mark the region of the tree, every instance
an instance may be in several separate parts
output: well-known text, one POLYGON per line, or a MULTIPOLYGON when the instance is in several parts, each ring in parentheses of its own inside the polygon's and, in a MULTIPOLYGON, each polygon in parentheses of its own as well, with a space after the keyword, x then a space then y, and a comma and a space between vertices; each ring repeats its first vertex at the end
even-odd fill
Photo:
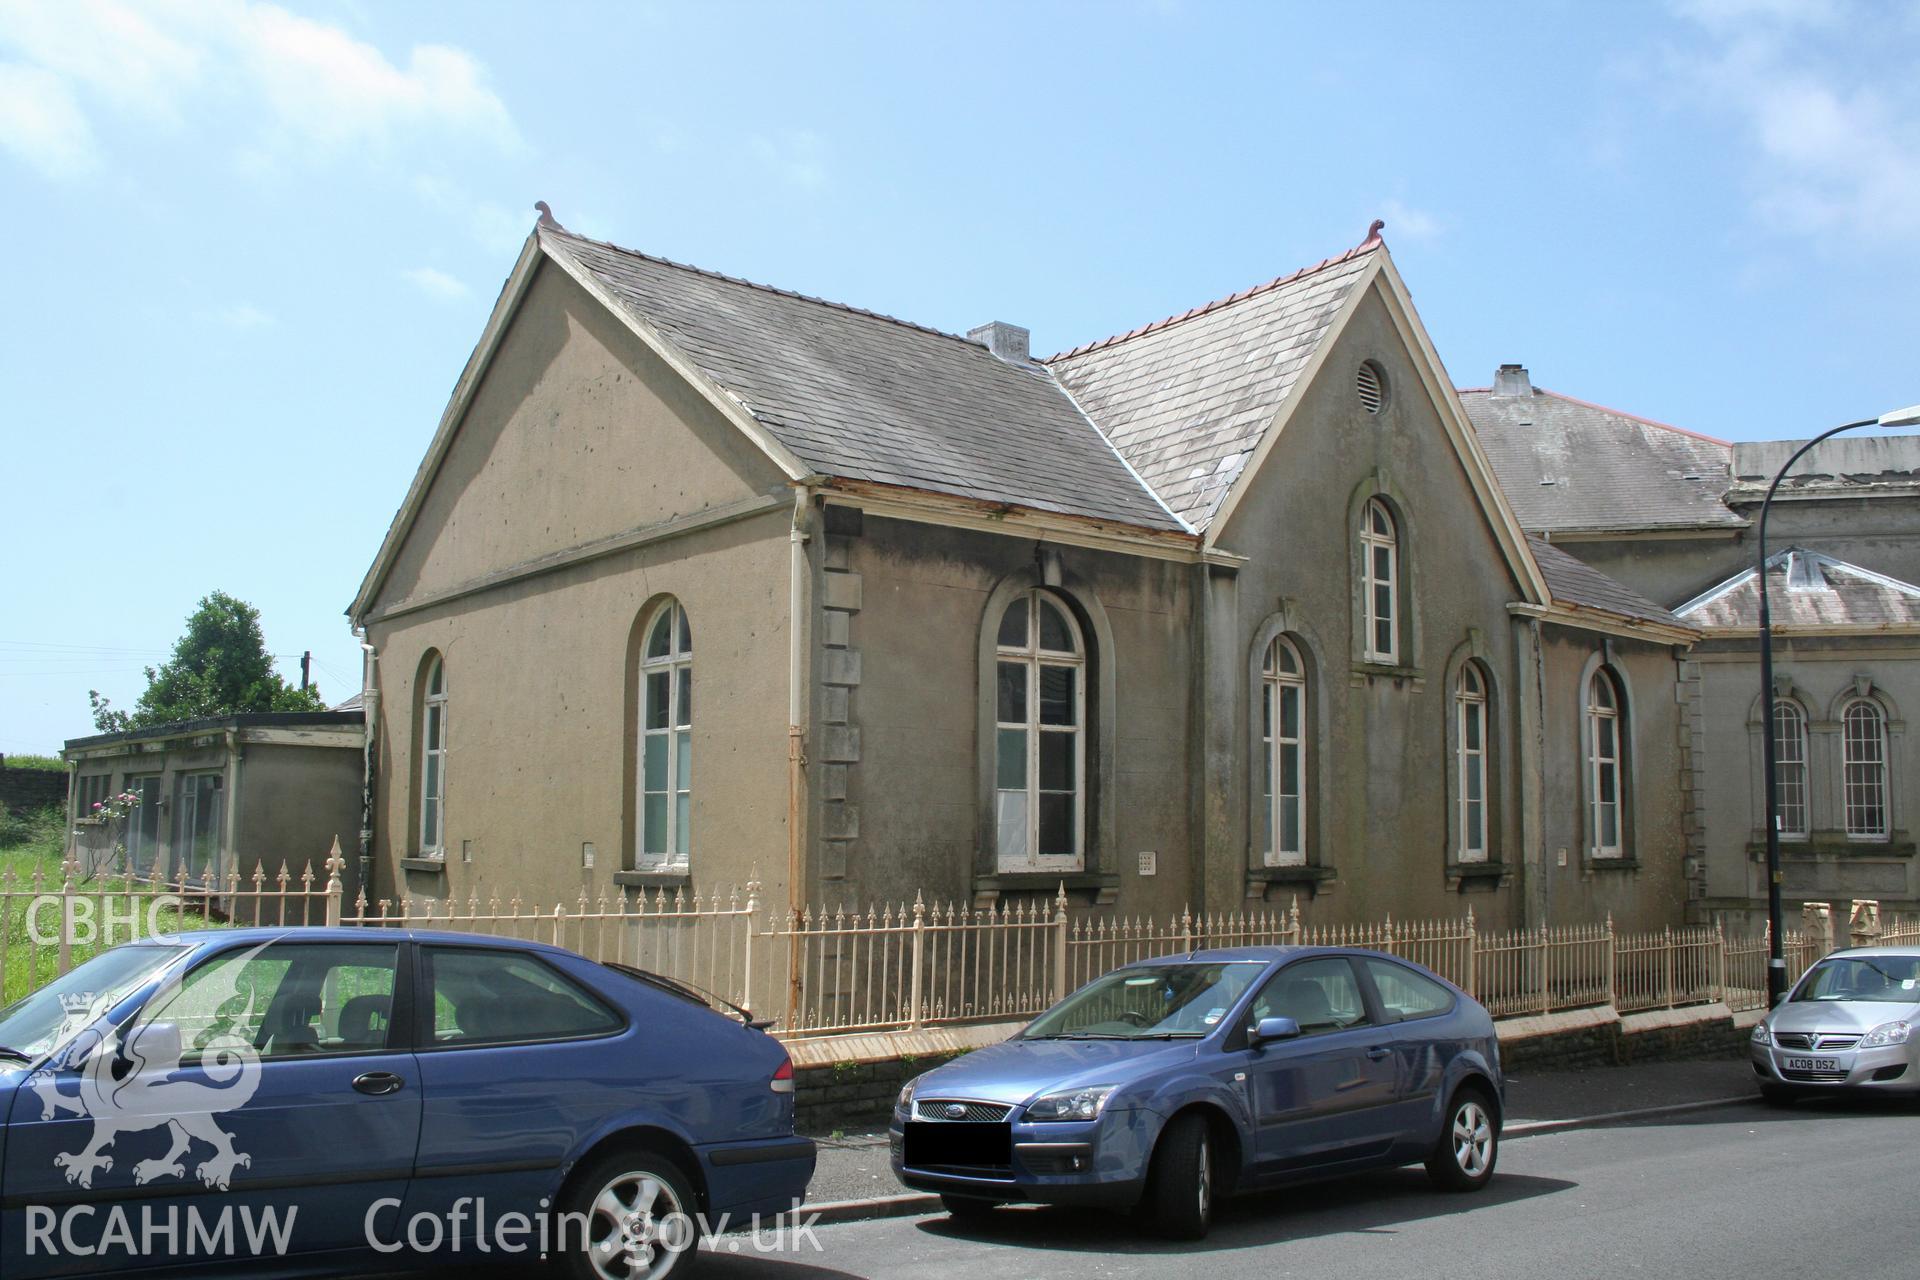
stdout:
POLYGON ((257 608, 217 590, 199 602, 169 660, 158 668, 146 667, 148 685, 132 712, 116 710, 94 690, 89 695, 96 726, 102 733, 138 729, 181 720, 246 713, 319 711, 327 709, 316 688, 304 690, 289 685, 274 669, 272 657, 266 653, 257 608))

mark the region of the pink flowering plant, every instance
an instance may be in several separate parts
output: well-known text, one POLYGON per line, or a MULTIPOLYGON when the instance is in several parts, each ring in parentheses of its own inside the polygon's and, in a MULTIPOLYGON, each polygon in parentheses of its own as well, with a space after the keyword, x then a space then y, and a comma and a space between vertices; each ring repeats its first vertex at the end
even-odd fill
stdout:
POLYGON ((125 855, 126 849, 121 839, 128 819, 141 802, 140 795, 130 791, 124 791, 92 803, 89 810, 81 815, 81 822, 94 828, 93 833, 76 828, 76 851, 82 863, 82 881, 90 880, 109 863, 117 861, 125 855), (103 829, 107 838, 103 840, 96 835, 103 829))

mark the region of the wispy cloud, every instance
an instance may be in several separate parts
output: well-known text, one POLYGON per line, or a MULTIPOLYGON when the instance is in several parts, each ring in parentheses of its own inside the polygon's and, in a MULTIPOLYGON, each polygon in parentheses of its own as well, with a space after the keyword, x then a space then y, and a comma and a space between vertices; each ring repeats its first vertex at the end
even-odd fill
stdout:
POLYGON ((511 148, 519 138, 507 107, 489 86, 486 70, 470 53, 444 44, 417 44, 399 61, 334 25, 256 0, 0 0, 0 50, 8 51, 0 144, 51 175, 79 173, 99 149, 95 122, 105 114, 135 115, 145 121, 176 125, 201 109, 255 122, 260 136, 250 149, 255 156, 336 154, 393 148, 416 139, 458 137, 511 148))
POLYGON ((65 82, 56 74, 37 67, 18 64, 0 64, 0 147, 49 176, 67 178, 87 172, 97 164, 97 153, 91 127, 65 82))
POLYGON ((452 275, 434 268, 422 266, 408 269, 402 272, 403 278, 428 295, 441 301, 451 301, 465 298, 470 291, 464 283, 452 275))
POLYGON ((1914 37, 1911 12, 1882 7, 1862 8, 1848 0, 1676 0, 1675 9, 1694 29, 1696 41, 1671 55, 1676 83, 1691 86, 1694 107, 1728 118, 1744 139, 1751 215, 1765 229, 1801 236, 1842 239, 1848 246, 1901 244, 1920 248, 1920 83, 1905 75, 1872 76, 1870 56, 1858 46, 1859 33, 1870 28, 1904 27, 1906 40, 1914 37))
POLYGON ((811 130, 789 129, 770 135, 757 135, 750 140, 751 152, 772 175, 794 187, 813 189, 824 187, 828 181, 828 147, 824 138, 811 130))
POLYGON ((1381 215, 1386 223, 1386 232, 1389 236, 1412 241, 1425 241, 1437 238, 1444 230, 1444 226, 1436 217, 1424 210, 1407 204, 1396 198, 1388 198, 1381 203, 1381 215))
POLYGON ((216 309, 211 316, 218 323, 235 330, 250 330, 266 327, 275 323, 275 316, 251 303, 239 302, 216 309))
POLYGON ((520 248, 535 220, 530 198, 525 210, 515 211, 495 201, 476 198, 460 184, 436 175, 420 174, 413 179, 413 189, 422 201, 455 221, 464 221, 468 234, 476 244, 494 254, 508 254, 520 248))

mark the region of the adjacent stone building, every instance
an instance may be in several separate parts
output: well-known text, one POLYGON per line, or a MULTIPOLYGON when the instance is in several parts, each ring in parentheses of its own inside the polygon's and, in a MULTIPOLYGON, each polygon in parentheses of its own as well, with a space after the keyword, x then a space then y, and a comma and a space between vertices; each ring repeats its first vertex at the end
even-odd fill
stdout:
MULTIPOLYGON (((249 881, 258 869, 272 879, 284 865, 295 879, 310 869, 324 887, 328 854, 334 840, 349 850, 363 825, 364 731, 358 712, 251 713, 199 719, 67 740, 62 754, 69 763, 69 849, 88 873, 111 866, 137 876, 218 888, 235 875, 249 881), (124 792, 138 798, 121 823, 104 826, 95 819, 95 805, 124 792)), ((357 867, 346 868, 349 896, 358 891, 357 867)))
MULTIPOLYGON (((1492 387, 1461 393, 1520 521, 1533 534, 1668 608, 1702 637, 1680 665, 1686 874, 1690 918, 1756 928, 1765 918, 1763 738, 1769 712, 1759 686, 1756 520, 1767 486, 1802 441, 1730 444, 1534 387, 1525 368, 1502 367, 1492 387)), ((1793 912, 1804 901, 1830 902, 1843 920, 1849 899, 1867 897, 1910 910, 1920 901, 1911 805, 1920 794, 1920 767, 1908 745, 1905 711, 1920 694, 1920 558, 1920 437, 1839 437, 1817 447, 1792 470, 1771 507, 1767 564, 1776 654, 1772 714, 1779 755, 1784 895, 1793 912)))
POLYGON ((589 241, 542 220, 522 252, 350 614, 371 652, 365 696, 376 801, 364 858, 379 892, 460 900, 499 892, 552 901, 671 887, 711 893, 756 877, 776 908, 912 899, 1010 903, 1067 888, 1076 905, 1155 913, 1309 897, 1319 918, 1454 915, 1470 902, 1488 927, 1613 915, 1625 927, 1678 922, 1687 898, 1687 742, 1679 663, 1698 633, 1650 594, 1526 534, 1377 234, 1317 266, 1046 360, 1031 357, 1024 329, 998 322, 959 336, 589 241))

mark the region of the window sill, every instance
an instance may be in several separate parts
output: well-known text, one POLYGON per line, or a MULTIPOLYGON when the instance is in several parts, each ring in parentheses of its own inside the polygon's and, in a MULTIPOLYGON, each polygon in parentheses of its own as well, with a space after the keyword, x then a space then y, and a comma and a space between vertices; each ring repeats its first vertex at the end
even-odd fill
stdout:
POLYGON ((400 861, 404 871, 441 875, 445 874, 447 865, 444 858, 434 857, 403 857, 400 861))
POLYGON ((1010 893, 1044 893, 1050 896, 1063 889, 1072 894, 1087 894, 1091 905, 1108 905, 1116 900, 1120 882, 1118 874, 1081 871, 1026 871, 1022 872, 998 872, 974 877, 974 907, 981 909, 992 908, 1003 895, 1010 893))
POLYGON ((1337 878, 1337 872, 1331 867, 1312 865, 1263 866, 1251 867, 1247 874, 1247 897, 1251 899, 1270 898, 1274 890, 1290 887, 1296 890, 1304 886, 1311 897, 1330 892, 1337 878))
MULTIPOLYGON (((1861 859, 1910 859, 1916 854, 1916 842, 1904 832, 1896 832, 1893 838, 1886 840, 1856 840, 1840 835, 1821 833, 1809 839, 1781 840, 1780 845, 1782 861, 1819 861, 1861 859)), ((1750 860, 1760 862, 1765 861, 1766 851, 1764 840, 1753 840, 1746 847, 1750 860)))
POLYGON ((1582 877, 1590 878, 1597 873, 1606 872, 1631 872, 1636 873, 1641 870, 1642 864, 1637 857, 1625 856, 1614 858, 1598 858, 1589 854, 1582 857, 1582 877))
POLYGON ((1390 679, 1412 681, 1415 689, 1424 688, 1424 677, 1420 669, 1415 667, 1370 660, 1358 660, 1352 665, 1352 682, 1357 685, 1373 679, 1390 679))
POLYGON ((1495 861, 1449 863, 1445 869, 1448 891, 1468 892, 1477 889, 1493 890, 1510 883, 1513 871, 1506 863, 1495 861))
POLYGON ((613 873, 614 885, 624 888, 657 889, 691 889, 690 869, 659 868, 661 869, 623 870, 613 873))

